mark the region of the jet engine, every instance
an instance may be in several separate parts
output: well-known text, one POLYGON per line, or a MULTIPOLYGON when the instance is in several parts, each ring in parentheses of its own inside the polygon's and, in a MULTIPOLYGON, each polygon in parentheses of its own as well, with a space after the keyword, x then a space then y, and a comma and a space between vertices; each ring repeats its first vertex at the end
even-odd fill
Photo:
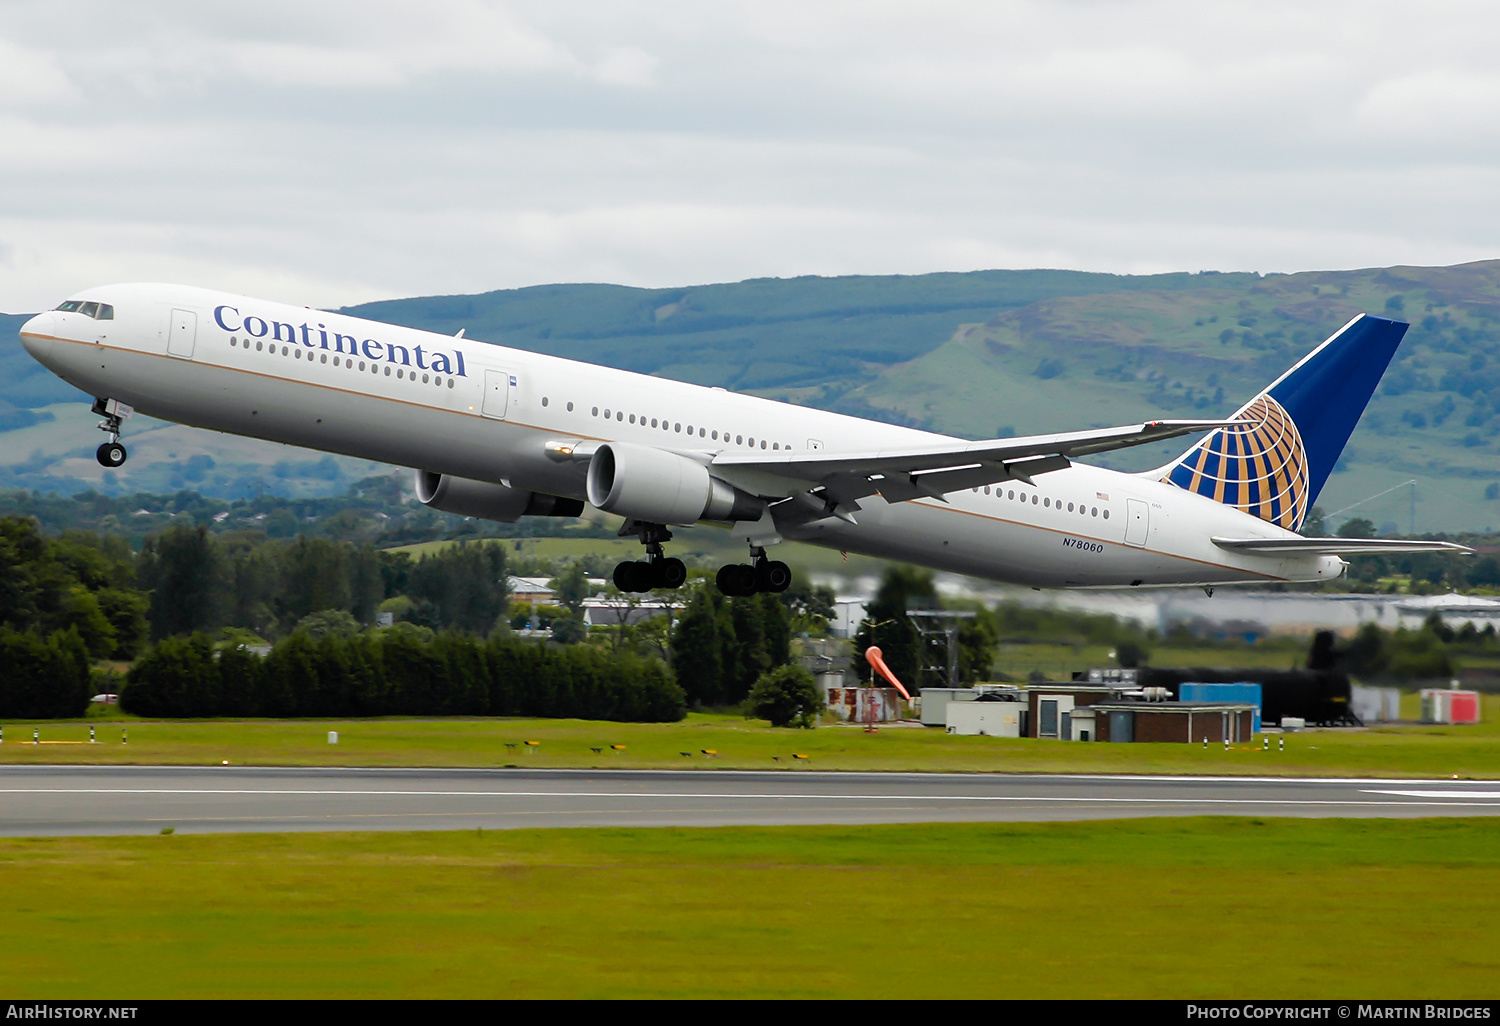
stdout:
POLYGON ((765 502, 713 477, 703 465, 680 455, 652 447, 613 442, 601 445, 592 456, 587 476, 588 501, 603 511, 646 522, 666 525, 691 524, 699 520, 734 521, 758 520, 764 512, 765 502))
POLYGON ((583 513, 583 500, 566 498, 519 489, 496 483, 478 481, 418 470, 415 476, 415 488, 418 499, 428 507, 444 512, 502 522, 515 522, 520 516, 548 516, 577 517, 583 513))

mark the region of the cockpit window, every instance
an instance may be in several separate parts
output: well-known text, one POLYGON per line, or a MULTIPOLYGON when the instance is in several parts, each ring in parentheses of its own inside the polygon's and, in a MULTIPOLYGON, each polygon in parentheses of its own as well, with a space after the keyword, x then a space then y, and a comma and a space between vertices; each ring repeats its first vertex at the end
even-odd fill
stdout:
POLYGON ((93 302, 71 300, 63 303, 56 309, 60 312, 78 312, 95 319, 104 320, 111 320, 115 317, 112 305, 93 302))

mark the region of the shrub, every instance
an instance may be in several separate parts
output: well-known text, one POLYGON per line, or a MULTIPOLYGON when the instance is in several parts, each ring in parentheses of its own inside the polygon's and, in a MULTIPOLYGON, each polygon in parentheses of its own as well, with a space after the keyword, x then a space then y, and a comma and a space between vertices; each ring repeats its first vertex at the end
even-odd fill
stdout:
POLYGON ((775 727, 813 727, 822 704, 822 697, 812 675, 800 666, 786 665, 763 674, 753 685, 744 707, 746 717, 767 719, 775 727))
POLYGON ((151 717, 199 717, 219 715, 222 707, 219 669, 211 641, 207 634, 200 632, 187 637, 167 638, 143 655, 129 671, 120 698, 121 709, 133 714, 151 717))
POLYGON ((55 632, 49 636, 0 628, 0 715, 8 719, 61 718, 83 715, 93 692, 89 655, 86 646, 75 629, 55 632))

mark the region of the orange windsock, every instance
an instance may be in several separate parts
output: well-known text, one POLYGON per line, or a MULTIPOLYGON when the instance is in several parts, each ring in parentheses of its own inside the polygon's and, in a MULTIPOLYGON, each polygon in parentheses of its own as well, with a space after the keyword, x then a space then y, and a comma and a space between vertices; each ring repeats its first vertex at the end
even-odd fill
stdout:
POLYGON ((910 702, 911 696, 907 690, 889 669, 883 661, 881 649, 875 646, 870 646, 865 653, 867 660, 874 670, 888 681, 910 702))

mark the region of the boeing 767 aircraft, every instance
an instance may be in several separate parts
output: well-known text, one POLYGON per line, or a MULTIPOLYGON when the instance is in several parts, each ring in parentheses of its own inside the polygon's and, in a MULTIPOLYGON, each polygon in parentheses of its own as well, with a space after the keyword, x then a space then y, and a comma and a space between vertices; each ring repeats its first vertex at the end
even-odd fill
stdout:
POLYGON ((765 551, 783 540, 795 540, 1004 582, 1070 588, 1328 580, 1345 572, 1344 554, 1467 549, 1447 542, 1303 537, 1297 534, 1407 329, 1405 323, 1359 315, 1226 420, 1160 420, 1126 426, 981 441, 971 441, 484 343, 193 287, 125 283, 85 290, 22 326, 25 349, 62 379, 93 395, 108 439, 97 452, 103 466, 124 464, 123 421, 135 411, 184 424, 411 467, 419 500, 438 510, 511 523, 523 516, 578 516, 586 503, 626 519, 622 534, 638 535, 647 558, 617 565, 613 581, 626 592, 681 586, 687 569, 664 551, 673 527, 708 522, 727 526, 747 547, 748 562, 720 568, 716 583, 726 595, 785 590, 792 573, 765 551), (1146 474, 1122 473, 1074 461, 1091 454, 1206 431, 1179 459, 1146 474))

